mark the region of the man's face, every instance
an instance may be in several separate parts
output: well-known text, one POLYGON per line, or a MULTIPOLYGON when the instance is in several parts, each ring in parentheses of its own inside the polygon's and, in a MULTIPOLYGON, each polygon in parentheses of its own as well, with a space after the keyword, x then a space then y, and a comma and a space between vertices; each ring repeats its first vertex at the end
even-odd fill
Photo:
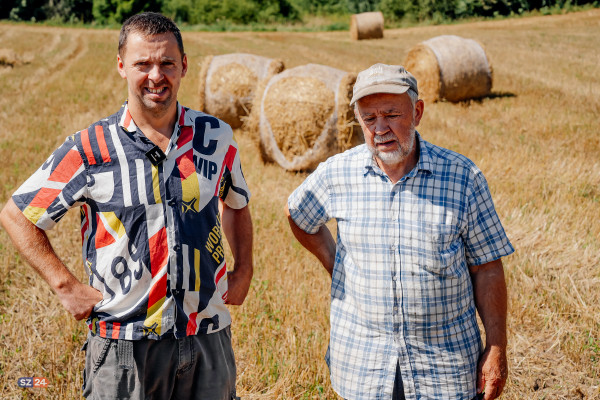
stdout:
POLYGON ((413 111, 412 103, 407 93, 399 94, 378 93, 361 98, 357 101, 356 116, 364 133, 366 145, 378 160, 389 165, 394 165, 404 162, 415 150, 414 146, 415 140, 415 128, 419 123, 423 113, 423 102, 418 100, 413 111))
POLYGON ((174 109, 181 80, 185 76, 187 69, 187 56, 181 54, 173 33, 167 33, 149 36, 145 36, 135 32, 131 32, 128 37, 127 44, 123 50, 123 54, 118 56, 118 69, 121 76, 128 81, 128 101, 130 105, 155 118, 163 117, 170 110, 174 109))

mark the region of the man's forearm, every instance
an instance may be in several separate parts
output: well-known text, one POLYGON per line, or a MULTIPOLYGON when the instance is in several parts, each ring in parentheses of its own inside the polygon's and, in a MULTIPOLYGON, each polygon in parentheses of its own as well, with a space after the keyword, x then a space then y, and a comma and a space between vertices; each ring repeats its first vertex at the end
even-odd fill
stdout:
POLYGON ((88 316, 92 310, 94 305, 103 299, 101 293, 95 289, 80 282, 62 262, 54 251, 45 232, 33 224, 23 215, 11 198, 0 214, 0 222, 11 238, 16 248, 25 259, 48 284, 57 295, 66 310, 79 320, 88 316))
POLYGON ((222 225, 224 233, 231 249, 234 261, 234 270, 228 274, 228 281, 229 290, 227 303, 238 305, 242 304, 248 292, 253 274, 253 256, 252 252, 253 242, 253 229, 251 215, 248 206, 241 209, 233 209, 222 203, 223 210, 222 213, 222 225))
POLYGON ((301 245, 317 257, 330 276, 333 274, 333 269, 335 260, 336 244, 329 229, 325 226, 321 227, 318 232, 314 234, 310 234, 298 227, 291 217, 288 209, 286 206, 285 210, 292 232, 301 245))
POLYGON ((500 259, 470 269, 474 290, 476 306, 484 326, 486 337, 486 347, 478 363, 477 392, 485 391, 484 400, 490 400, 495 399, 501 395, 508 376, 508 365, 506 353, 507 343, 506 327, 507 311, 507 292, 502 263, 500 259))
POLYGON ((489 263, 476 267, 472 275, 475 299, 477 308, 483 323, 486 334, 486 344, 506 348, 507 343, 506 330, 507 306, 507 291, 503 269, 502 261, 499 259, 489 263))
POLYGON ((54 251, 47 236, 43 230, 37 227, 32 223, 23 215, 11 198, 0 214, 0 221, 10 237, 14 245, 19 252, 36 271, 51 287, 56 292, 71 284, 73 280, 77 280, 61 261, 54 251))

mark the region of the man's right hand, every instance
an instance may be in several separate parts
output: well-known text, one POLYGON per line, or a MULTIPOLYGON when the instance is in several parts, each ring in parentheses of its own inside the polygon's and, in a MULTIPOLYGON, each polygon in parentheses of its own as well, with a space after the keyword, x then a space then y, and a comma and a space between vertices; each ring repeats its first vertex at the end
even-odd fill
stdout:
POLYGON ((87 318, 91 313, 95 305, 103 299, 101 292, 90 286, 77 281, 68 287, 55 290, 64 308, 77 320, 81 320, 87 318))

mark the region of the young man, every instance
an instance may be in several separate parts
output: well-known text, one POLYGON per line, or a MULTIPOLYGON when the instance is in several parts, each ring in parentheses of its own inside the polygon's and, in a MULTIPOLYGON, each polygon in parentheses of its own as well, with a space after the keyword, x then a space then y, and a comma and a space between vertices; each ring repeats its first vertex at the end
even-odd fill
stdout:
POLYGON ((334 389, 346 399, 470 399, 485 390, 484 399, 489 400, 500 396, 507 377, 506 344, 506 289, 501 258, 514 251, 496 214, 486 182, 480 170, 466 157, 424 141, 416 131, 424 112, 424 102, 418 99, 417 80, 401 66, 377 64, 358 74, 351 101, 365 137, 365 144, 333 157, 321 164, 289 198, 287 213, 292 231, 301 243, 316 256, 332 276, 330 345, 327 357, 334 389), (482 319, 486 333, 486 345, 483 349, 476 318, 476 308, 482 319), (332 217, 338 222, 337 244, 325 224, 332 217))
POLYGON ((84 375, 83 395, 88 398, 168 399, 172 398, 229 400, 235 398, 235 364, 230 335, 231 318, 225 304, 242 304, 248 291, 252 275, 252 224, 248 208, 249 192, 242 173, 238 151, 229 126, 216 118, 181 106, 177 101, 178 88, 188 68, 179 28, 169 19, 157 13, 144 13, 128 18, 121 30, 117 63, 119 73, 127 81, 128 99, 118 112, 69 137, 50 157, 14 194, 1 213, 0 220, 20 252, 53 289, 66 309, 77 319, 87 318, 89 328, 84 375), (81 283, 63 264, 52 248, 44 231, 53 228, 66 211, 74 207, 81 208, 84 264, 89 274, 89 285, 81 283), (232 250, 235 265, 233 271, 227 273, 221 239, 221 224, 232 250), (222 201, 222 222, 218 209, 222 201))

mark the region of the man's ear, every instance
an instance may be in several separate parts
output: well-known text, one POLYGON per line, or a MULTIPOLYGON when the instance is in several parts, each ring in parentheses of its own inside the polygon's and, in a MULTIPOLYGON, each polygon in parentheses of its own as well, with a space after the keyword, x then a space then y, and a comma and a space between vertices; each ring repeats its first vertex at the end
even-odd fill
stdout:
POLYGON ((182 64, 182 76, 183 78, 186 74, 188 65, 187 59, 187 55, 185 54, 183 55, 182 64))
POLYGON ((120 55, 117 55, 117 65, 118 71, 120 75, 123 79, 126 79, 126 76, 124 64, 123 60, 120 55))
POLYGON ((415 104, 414 125, 415 127, 418 126, 423 115, 424 111, 424 101, 420 99, 419 98, 415 104))

